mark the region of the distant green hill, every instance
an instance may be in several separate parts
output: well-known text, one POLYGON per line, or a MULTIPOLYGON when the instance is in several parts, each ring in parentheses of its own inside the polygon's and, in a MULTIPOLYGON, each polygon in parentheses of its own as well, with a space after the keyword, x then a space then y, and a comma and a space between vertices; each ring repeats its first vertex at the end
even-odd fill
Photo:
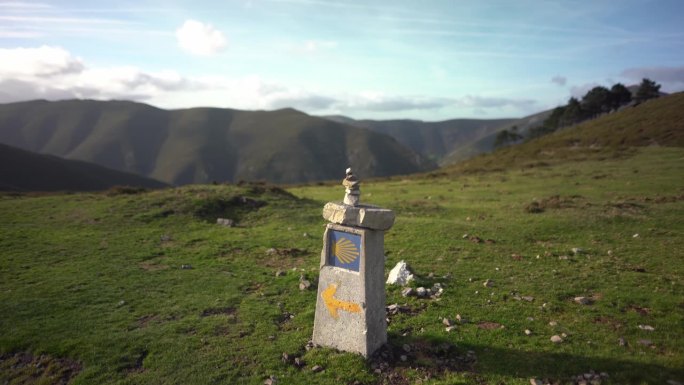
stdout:
POLYGON ((168 185, 158 181, 133 174, 118 171, 82 161, 67 160, 49 155, 38 154, 6 145, 0 144, 0 191, 91 191, 104 190, 116 186, 129 186, 151 188, 160 188, 168 185))
POLYGON ((602 159, 623 156, 630 152, 630 148, 648 146, 684 147, 684 93, 677 93, 655 99, 564 129, 528 142, 500 149, 492 153, 479 156, 445 169, 448 172, 456 172, 501 169, 516 167, 529 167, 559 163, 569 160, 602 159))
POLYGON ((515 127, 517 133, 526 136, 530 129, 541 124, 550 114, 552 110, 547 110, 518 119, 513 120, 505 123, 485 135, 476 138, 470 141, 460 143, 450 152, 444 156, 440 162, 441 166, 448 166, 471 158, 480 154, 491 152, 495 149, 495 141, 498 133, 503 130, 511 130, 515 127))
MULTIPOLYGON (((394 137, 401 143, 424 156, 434 160, 441 164, 447 156, 480 139, 495 135, 499 131, 516 123, 520 119, 457 119, 435 122, 428 122, 417 120, 357 120, 342 116, 326 116, 327 119, 367 129, 394 137)), ((476 155, 484 151, 490 151, 494 145, 477 151, 470 156, 476 155)))
POLYGON ((331 120, 365 128, 394 137, 401 143, 424 156, 436 161, 442 166, 454 164, 481 154, 494 150, 495 139, 498 133, 504 129, 509 130, 515 126, 518 132, 524 135, 532 128, 542 123, 546 117, 550 114, 551 110, 547 110, 521 118, 487 119, 457 119, 435 122, 428 122, 417 120, 357 120, 343 116, 325 116, 331 120))
POLYGON ((436 165, 386 135, 308 115, 292 109, 272 111, 244 111, 214 108, 196 108, 166 111, 144 104, 125 101, 68 100, 59 102, 33 101, 0 105, 0 142, 32 151, 92 162, 108 167, 147 176, 172 184, 203 183, 215 181, 262 180, 278 183, 307 182, 339 178, 347 166, 352 166, 362 178, 412 173, 433 169, 436 165))

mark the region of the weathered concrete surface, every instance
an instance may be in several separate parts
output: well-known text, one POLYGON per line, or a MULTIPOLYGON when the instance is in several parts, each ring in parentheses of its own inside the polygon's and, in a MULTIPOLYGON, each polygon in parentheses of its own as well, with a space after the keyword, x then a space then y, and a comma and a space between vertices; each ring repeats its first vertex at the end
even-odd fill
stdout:
POLYGON ((330 222, 343 225, 361 227, 374 230, 387 230, 392 227, 395 219, 394 211, 370 205, 365 205, 351 206, 336 202, 328 202, 323 209, 323 217, 330 222))
POLYGON ((320 271, 313 337, 313 342, 318 345, 333 347, 341 350, 359 353, 367 358, 387 341, 385 316, 384 265, 384 233, 380 231, 328 224, 324 236, 324 246, 321 255, 320 271), (334 246, 330 241, 330 231, 339 231, 361 236, 360 264, 358 272, 329 265, 330 254, 334 246))

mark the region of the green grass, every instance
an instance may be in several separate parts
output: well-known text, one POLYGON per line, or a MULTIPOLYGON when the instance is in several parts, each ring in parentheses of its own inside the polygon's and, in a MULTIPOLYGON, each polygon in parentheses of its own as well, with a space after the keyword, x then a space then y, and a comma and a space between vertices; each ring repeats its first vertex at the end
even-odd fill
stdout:
POLYGON ((73 384, 260 384, 272 374, 285 384, 418 383, 443 384, 528 384, 531 377, 549 378, 566 384, 572 376, 593 370, 608 372, 612 384, 657 384, 684 379, 684 187, 682 148, 649 148, 635 149, 633 157, 559 164, 550 167, 414 179, 397 179, 362 184, 362 201, 396 210, 396 224, 386 235, 387 270, 401 259, 411 264, 422 286, 442 282, 446 291, 439 300, 401 297, 399 287, 387 287, 387 303, 405 303, 414 313, 394 315, 388 329, 391 345, 454 344, 454 358, 473 350, 477 360, 468 371, 441 371, 431 356, 413 357, 378 376, 362 357, 329 349, 304 350, 311 336, 316 297, 315 290, 299 291, 299 276, 316 279, 325 220, 319 215, 325 202, 342 199, 342 186, 307 186, 288 189, 291 195, 262 186, 195 186, 136 194, 86 194, 0 197, 0 357, 0 383, 50 383, 50 377, 11 363, 10 354, 21 352, 53 358, 52 374, 62 358, 82 364, 73 384), (533 214, 524 210, 530 203, 558 195, 561 206, 533 214), (440 319, 458 314, 471 320, 447 334, 440 319), (307 365, 302 370, 281 361, 282 352, 301 357, 307 365), (231 229, 213 224, 216 217, 235 217, 240 225, 231 229), (236 203, 242 195, 267 204, 258 209, 236 203), (571 300, 578 295, 596 298, 593 305, 578 305, 571 300), (505 327, 490 331, 477 327, 480 322, 495 322, 505 327), (463 238, 467 233, 496 243, 475 243, 463 238), (548 338, 566 332, 565 342, 555 345, 548 338), (267 255, 268 248, 278 248, 283 255, 267 255), (515 296, 533 296, 533 302, 516 300, 515 296), (323 365, 325 372, 312 373, 313 365, 323 365), (652 325, 655 331, 639 330, 638 325, 652 325), (653 341, 650 347, 637 343, 641 338, 653 341), (496 283, 489 289, 482 285, 487 278, 496 283), (586 252, 573 255, 575 246, 586 252), (622 336, 628 346, 617 344, 622 336))
POLYGON ((481 155, 453 166, 436 171, 440 173, 455 173, 505 169, 516 167, 528 168, 553 164, 560 164, 570 161, 599 160, 614 158, 623 158, 629 156, 635 147, 649 146, 684 147, 684 94, 682 92, 647 101, 635 107, 627 107, 621 111, 609 114, 541 137, 519 145, 502 148, 490 154, 481 155))

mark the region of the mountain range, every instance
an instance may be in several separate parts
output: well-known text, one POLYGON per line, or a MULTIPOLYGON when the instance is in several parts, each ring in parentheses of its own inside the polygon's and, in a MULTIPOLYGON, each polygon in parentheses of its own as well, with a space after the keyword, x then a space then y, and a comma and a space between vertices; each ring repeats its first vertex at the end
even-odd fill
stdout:
POLYGON ((231 182, 242 180, 265 180, 275 183, 296 183, 343 178, 345 167, 350 166, 365 177, 378 177, 427 171, 436 167, 435 163, 406 147, 387 135, 309 115, 293 109, 270 111, 247 111, 213 108, 200 108, 165 110, 139 103, 124 101, 71 100, 52 102, 40 100, 0 105, 0 142, 30 151, 90 162, 113 169, 137 174, 175 185, 194 183, 231 182))
POLYGON ((541 124, 552 110, 548 110, 518 119, 456 119, 434 122, 428 122, 417 120, 357 120, 343 116, 328 116, 324 118, 358 127, 367 129, 394 137, 402 144, 443 166, 453 164, 476 155, 493 150, 496 136, 501 130, 517 127, 519 133, 524 133, 534 126, 541 124))
POLYGON ((519 164, 523 152, 538 154, 580 154, 576 148, 566 151, 566 138, 557 143, 554 139, 581 132, 580 136, 571 140, 575 144, 592 137, 586 148, 594 148, 605 142, 616 148, 645 142, 634 138, 650 138, 650 145, 664 145, 681 140, 683 97, 679 92, 563 130, 556 134, 504 149, 483 157, 477 155, 493 151, 496 135, 503 130, 514 130, 522 135, 542 123, 551 111, 545 111, 519 119, 457 119, 438 122, 426 122, 414 120, 357 120, 341 116, 315 117, 293 109, 270 111, 247 111, 213 108, 165 110, 139 103, 124 101, 69 100, 56 102, 32 101, 0 105, 0 142, 8 145, 0 147, 0 188, 20 190, 102 189, 122 184, 147 187, 247 180, 264 180, 275 183, 295 183, 339 179, 345 167, 350 166, 363 178, 415 173, 433 170, 439 166, 452 170, 491 168, 505 158, 510 165, 519 164))

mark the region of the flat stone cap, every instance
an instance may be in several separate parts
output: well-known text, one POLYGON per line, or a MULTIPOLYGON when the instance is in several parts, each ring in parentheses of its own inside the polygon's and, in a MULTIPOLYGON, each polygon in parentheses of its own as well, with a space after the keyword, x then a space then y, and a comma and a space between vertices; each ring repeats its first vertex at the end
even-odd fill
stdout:
POLYGON ((387 230, 391 228, 395 220, 395 216, 393 210, 385 209, 370 205, 364 205, 352 206, 336 202, 329 202, 324 206, 322 216, 330 222, 338 224, 361 227, 376 230, 387 230))

